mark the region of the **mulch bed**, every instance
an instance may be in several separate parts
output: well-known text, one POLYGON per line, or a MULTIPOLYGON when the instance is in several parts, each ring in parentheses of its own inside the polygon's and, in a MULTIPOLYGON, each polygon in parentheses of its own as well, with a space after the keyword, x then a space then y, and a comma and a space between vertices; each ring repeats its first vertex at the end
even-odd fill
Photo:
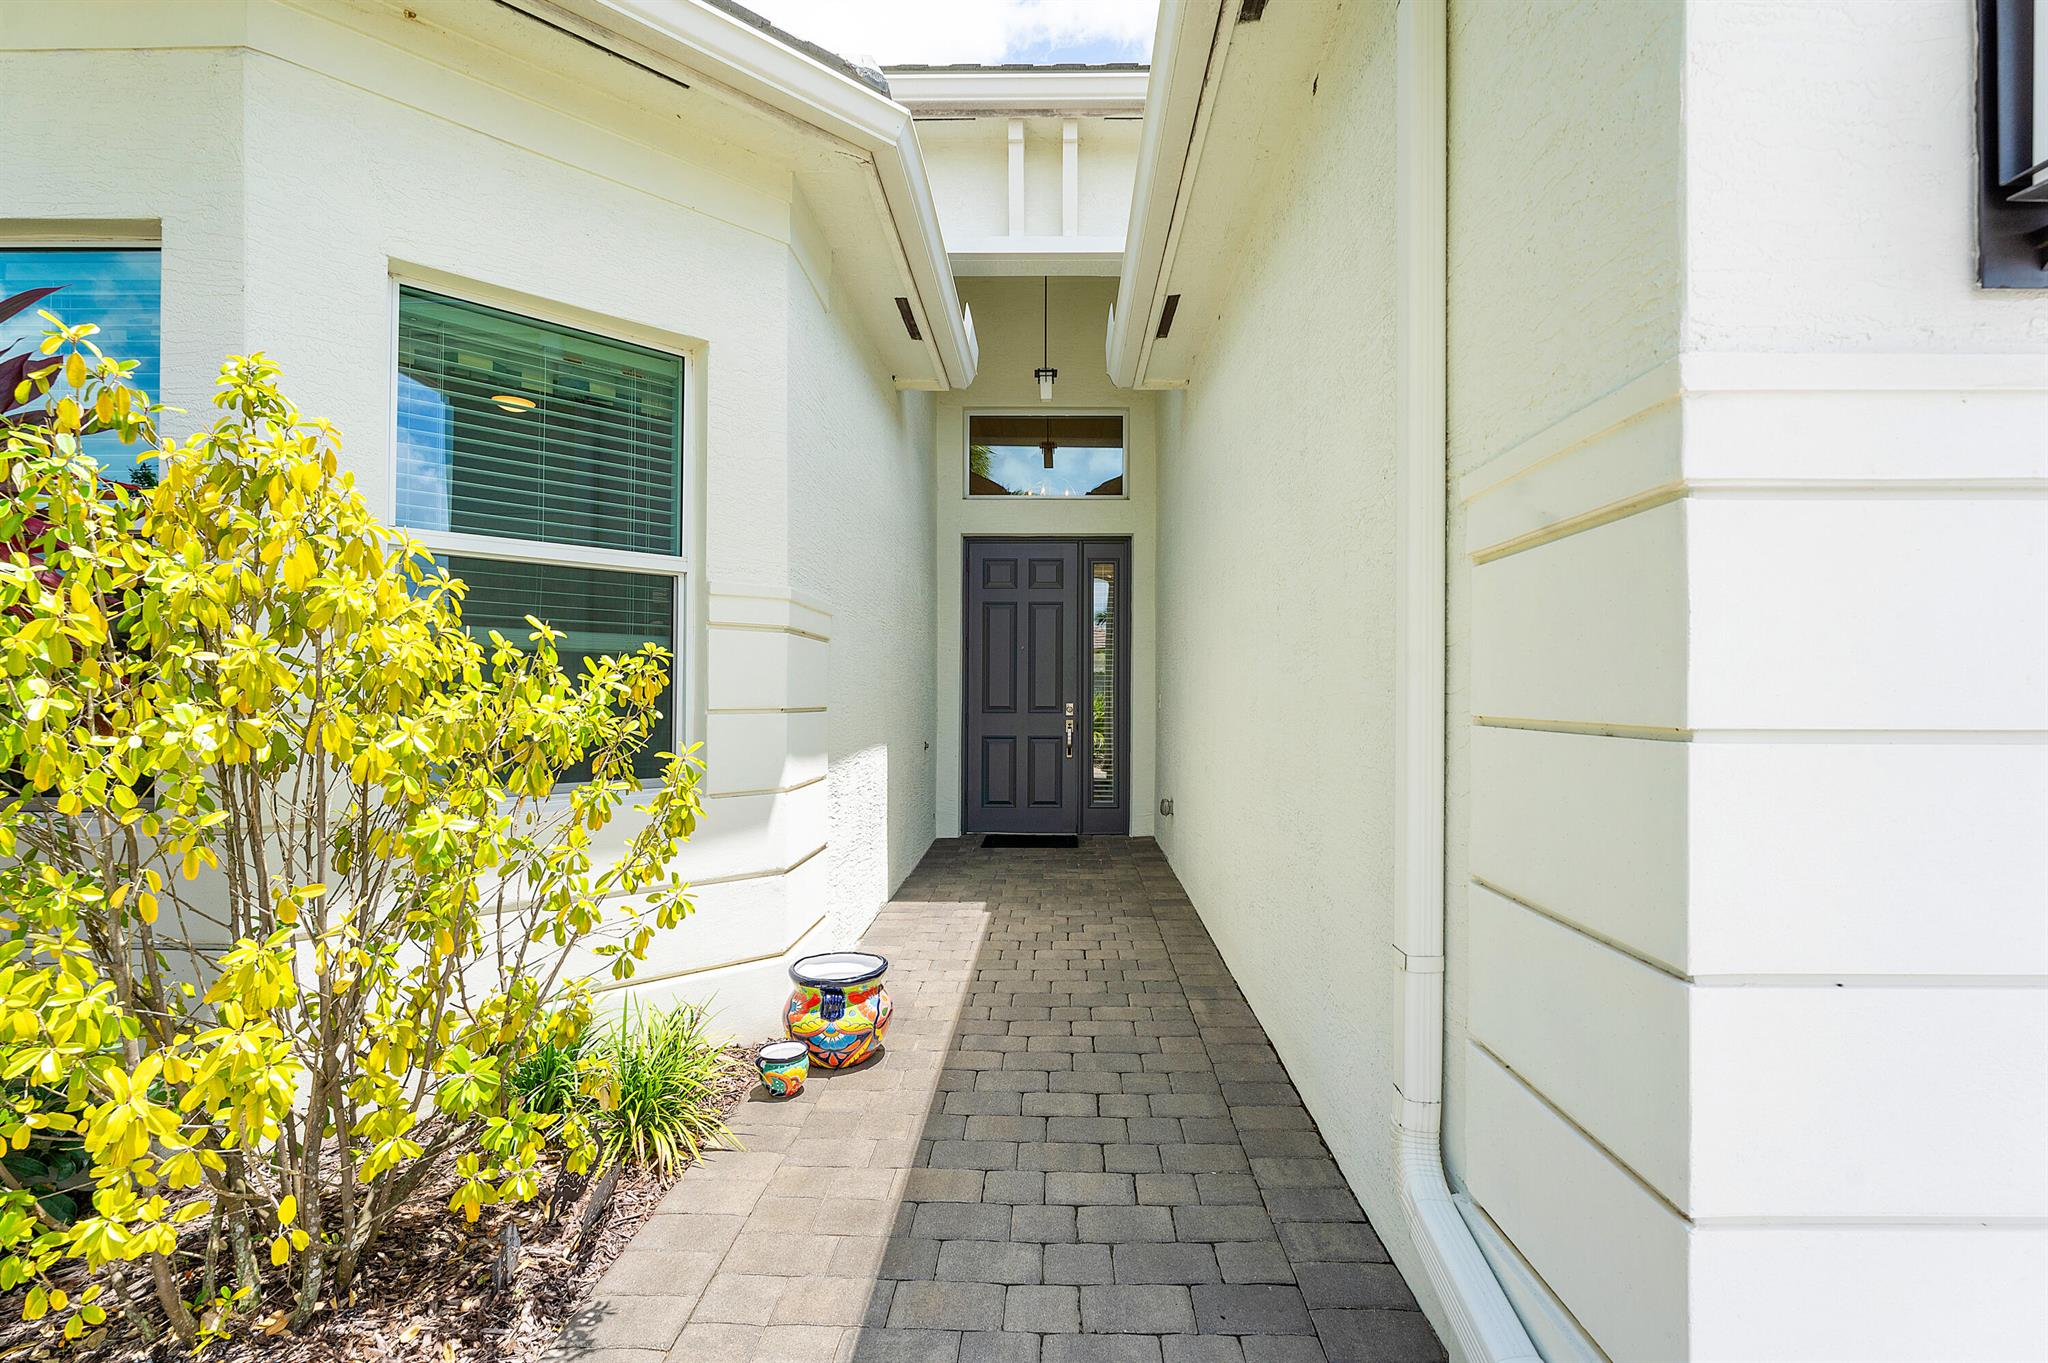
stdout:
MULTIPOLYGON (((565 1202, 550 1222, 543 1199, 517 1208, 487 1208, 474 1226, 447 1210, 453 1177, 428 1181, 366 1257, 347 1306, 325 1305, 301 1333, 284 1333, 281 1316, 245 1318, 231 1339, 207 1348, 200 1357, 222 1363, 524 1363, 539 1359, 676 1180, 636 1166, 623 1166, 601 1211, 592 1206, 604 1183, 572 1177, 564 1184, 565 1202), (500 1259, 506 1222, 515 1222, 522 1246, 511 1280, 503 1290, 493 1289, 493 1264, 500 1259)), ((61 1346, 39 1327, 20 1322, 20 1293, 0 1296, 0 1362, 181 1363, 192 1355, 172 1341, 148 1347, 111 1337, 96 1345, 61 1346)), ((728 1116, 755 1083, 751 1047, 733 1047, 729 1086, 719 1097, 728 1116)))

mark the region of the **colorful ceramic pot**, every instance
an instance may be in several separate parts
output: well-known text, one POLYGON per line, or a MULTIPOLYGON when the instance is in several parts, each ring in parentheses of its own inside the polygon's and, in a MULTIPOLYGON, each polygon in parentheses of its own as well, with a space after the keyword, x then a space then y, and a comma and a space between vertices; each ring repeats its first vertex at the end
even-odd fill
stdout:
POLYGON ((771 1094, 781 1097, 793 1096, 801 1091, 807 1077, 809 1065, 809 1050, 803 1042, 792 1040, 769 1042, 757 1052, 757 1068, 763 1084, 771 1094))
POLYGON ((883 957, 868 952, 838 952, 799 958, 789 970, 795 985, 785 1010, 788 1036, 805 1043, 814 1062, 829 1069, 861 1063, 880 1049, 891 1015, 891 1004, 883 984, 889 962, 883 957))

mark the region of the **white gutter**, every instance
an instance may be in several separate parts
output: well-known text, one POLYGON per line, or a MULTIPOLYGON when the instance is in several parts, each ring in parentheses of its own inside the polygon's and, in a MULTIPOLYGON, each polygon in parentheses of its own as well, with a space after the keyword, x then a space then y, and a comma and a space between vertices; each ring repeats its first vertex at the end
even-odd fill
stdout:
POLYGON ((1393 1118, 1401 1201, 1418 1255, 1459 1356, 1474 1363, 1518 1363, 1542 1359, 1455 1204, 1445 1173, 1441 1143, 1445 1017, 1446 558, 1447 50, 1445 0, 1399 0, 1396 19, 1397 257, 1396 419, 1399 440, 1396 476, 1397 540, 1395 946, 1401 961, 1402 1031, 1393 1118))
POLYGON ((929 182, 909 110, 869 86, 818 61, 703 0, 511 0, 519 6, 644 64, 676 62, 685 72, 717 83, 756 103, 853 146, 872 163, 883 205, 898 238, 911 297, 936 371, 954 389, 970 385, 978 363, 977 345, 956 292, 929 182))
POLYGON ((1148 81, 1147 71, 1063 70, 994 68, 979 70, 911 67, 883 69, 895 99, 922 116, 955 114, 1048 112, 1134 117, 1144 112, 1148 81))

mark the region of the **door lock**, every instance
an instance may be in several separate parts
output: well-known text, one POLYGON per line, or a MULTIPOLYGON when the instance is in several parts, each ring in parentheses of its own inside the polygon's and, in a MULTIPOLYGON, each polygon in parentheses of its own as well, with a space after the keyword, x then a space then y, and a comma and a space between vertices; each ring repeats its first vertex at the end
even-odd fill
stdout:
POLYGON ((1074 753, 1075 724, 1074 713, 1075 707, 1073 702, 1066 702, 1065 707, 1065 756, 1070 759, 1074 753))

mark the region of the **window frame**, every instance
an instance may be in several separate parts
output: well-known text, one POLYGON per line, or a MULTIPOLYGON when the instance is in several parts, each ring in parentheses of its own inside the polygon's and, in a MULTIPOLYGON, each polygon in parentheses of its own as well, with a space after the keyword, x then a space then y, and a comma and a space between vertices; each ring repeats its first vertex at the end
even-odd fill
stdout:
POLYGON ((962 500, 981 505, 1015 505, 1028 504, 1077 505, 1111 503, 1131 500, 1133 494, 1130 408, 1124 407, 1040 406, 1004 405, 963 408, 958 466, 962 500), (1124 455, 1123 492, 1114 495, 1062 497, 1048 496, 998 496, 971 492, 972 420, 978 416, 1029 417, 1116 416, 1122 427, 1122 451, 1124 455))
MULTIPOLYGON (((694 672, 701 649, 690 625, 699 617, 698 600, 703 588, 695 565, 698 540, 696 482, 702 449, 701 346, 672 334, 535 297, 392 261, 387 282, 387 443, 382 504, 390 523, 435 554, 671 578, 675 583, 672 629, 673 741, 679 751, 701 741, 704 730, 694 672), (407 287, 673 356, 680 361, 682 429, 676 482, 679 553, 672 555, 399 526, 399 339, 402 290, 407 287)), ((657 783, 652 777, 641 779, 643 789, 657 783)))
POLYGON ((1976 187, 1977 283, 1981 289, 2048 289, 2048 178, 2041 178, 2040 166, 2048 165, 2048 147, 2040 144, 2039 131, 2048 112, 2048 71, 2036 67, 2048 45, 2048 5, 2038 0, 1976 0, 1976 187))
MULTIPOLYGON (((163 293, 168 255, 159 232, 153 235, 142 229, 153 224, 118 222, 98 223, 84 221, 72 223, 56 223, 0 233, 0 252, 116 252, 153 253, 157 258, 157 353, 153 359, 158 382, 154 390, 145 389, 152 402, 165 403, 169 379, 164 351, 165 317, 163 293), (104 233, 95 233, 95 227, 105 228, 104 233)), ((126 361, 140 358, 115 345, 113 357, 126 361)), ((37 310, 62 301, 61 295, 40 301, 37 310)), ((51 312, 64 313, 62 307, 48 307, 51 312)), ((73 318, 73 322, 95 320, 88 318, 73 318)))

